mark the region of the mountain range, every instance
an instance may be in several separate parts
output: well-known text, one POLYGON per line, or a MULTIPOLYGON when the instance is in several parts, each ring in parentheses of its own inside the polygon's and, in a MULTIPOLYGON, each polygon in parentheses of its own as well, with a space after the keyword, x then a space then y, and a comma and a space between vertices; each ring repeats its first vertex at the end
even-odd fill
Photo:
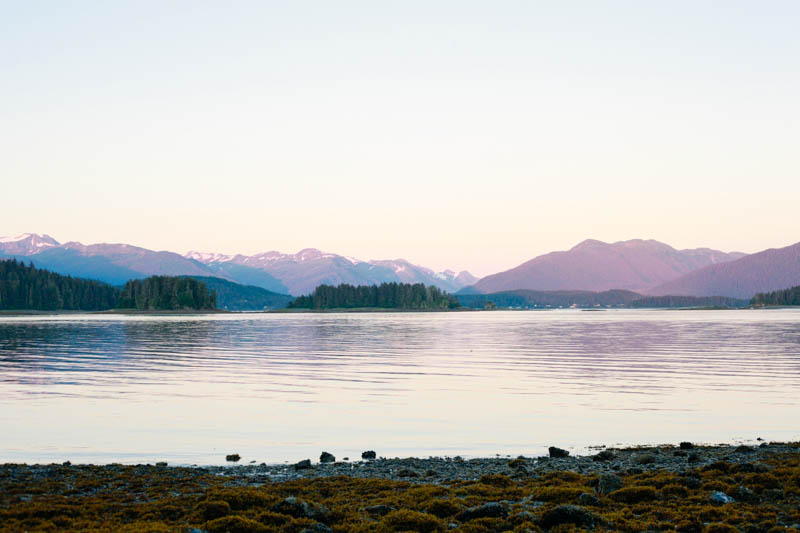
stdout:
POLYGON ((757 293, 783 289, 800 284, 800 244, 749 254, 702 248, 680 250, 658 241, 637 239, 610 243, 588 239, 568 250, 540 255, 514 268, 478 279, 467 272, 437 271, 400 259, 366 261, 309 248, 292 255, 274 251, 253 255, 229 255, 191 251, 185 254, 151 250, 126 244, 83 244, 76 242, 60 243, 50 236, 29 233, 14 237, 0 238, 0 257, 14 257, 32 262, 38 267, 73 276, 99 280, 118 285, 128 280, 157 274, 220 278, 231 282, 258 287, 276 293, 298 296, 311 293, 319 284, 371 285, 386 282, 422 283, 460 294, 486 294, 521 290, 542 291, 594 291, 625 290, 651 296, 668 296, 724 297, 748 299, 757 293))
POLYGON ((402 259, 364 261, 308 248, 296 254, 285 254, 273 251, 251 256, 190 252, 184 255, 167 251, 155 251, 126 244, 97 244, 85 245, 78 242, 60 243, 48 235, 28 233, 14 237, 0 238, 0 256, 13 257, 34 263, 37 267, 72 276, 99 280, 116 285, 123 284, 126 280, 156 275, 186 275, 198 277, 215 277, 242 284, 259 287, 277 293, 299 295, 311 293, 319 284, 334 284, 347 283, 358 285, 392 282, 420 283, 437 286, 449 292, 454 292, 477 281, 469 272, 437 272, 402 259))
POLYGON ((575 290, 604 291, 614 289, 623 289, 640 292, 678 278, 683 275, 701 268, 738 259, 746 255, 738 252, 727 253, 706 248, 679 250, 658 241, 640 239, 608 243, 590 239, 582 242, 567 251, 558 251, 539 256, 512 269, 482 278, 470 289, 480 294, 523 289, 548 291, 559 290, 575 290))

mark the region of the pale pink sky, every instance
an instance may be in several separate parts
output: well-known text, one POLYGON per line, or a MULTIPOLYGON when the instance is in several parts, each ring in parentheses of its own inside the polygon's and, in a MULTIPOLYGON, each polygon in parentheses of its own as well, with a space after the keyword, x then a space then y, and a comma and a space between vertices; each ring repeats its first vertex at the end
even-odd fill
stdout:
POLYGON ((468 269, 478 276, 509 268, 540 253, 567 248, 588 237, 609 241, 651 237, 678 247, 704 246, 749 252, 800 242, 800 67, 799 3, 789 2, 708 4, 620 2, 509 3, 405 2, 392 6, 369 2, 309 3, 237 2, 234 8, 211 2, 142 2, 70 7, 56 1, 7 5, 0 20, 0 148, 0 235, 42 231, 62 240, 127 242, 156 249, 255 253, 274 249, 291 253, 308 246, 366 259, 402 257, 435 269, 468 269))

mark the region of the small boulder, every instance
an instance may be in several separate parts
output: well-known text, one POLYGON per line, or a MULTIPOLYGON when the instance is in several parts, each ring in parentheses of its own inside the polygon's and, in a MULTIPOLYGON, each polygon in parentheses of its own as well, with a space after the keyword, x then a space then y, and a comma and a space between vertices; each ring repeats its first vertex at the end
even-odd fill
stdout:
POLYGON ((656 455, 649 453, 639 454, 633 457, 633 461, 637 464, 642 465, 650 465, 656 463, 656 455))
POLYGON ((686 476, 682 482, 684 486, 691 490, 695 490, 698 489, 702 486, 703 482, 701 478, 696 476, 686 476))
POLYGON ((312 468, 312 464, 310 459, 304 459, 294 464, 295 471, 296 470, 308 469, 312 468))
POLYGON ((693 443, 686 441, 679 443, 679 448, 682 450, 689 450, 694 448, 694 447, 693 443))
POLYGON ((278 513, 288 515, 297 518, 307 518, 319 521, 326 521, 329 511, 324 505, 304 501, 295 497, 288 497, 273 506, 272 511, 278 513))
POLYGON ((597 492, 602 495, 606 495, 622 488, 624 484, 622 479, 618 476, 614 474, 601 474, 598 479, 597 492))
POLYGON ((507 510, 503 505, 497 502, 489 502, 479 506, 471 507, 460 512, 456 517, 457 520, 464 522, 480 518, 505 518, 507 515, 507 510))
POLYGON ((609 450, 603 450, 591 457, 593 461, 601 461, 603 462, 612 460, 615 458, 615 454, 609 450))
POLYGON ((565 458, 569 456, 570 452, 566 450, 553 446, 548 448, 550 458, 565 458))
POLYGON ((390 506, 384 505, 375 505, 364 508, 364 511, 368 514, 373 517, 378 516, 378 517, 386 515, 390 512, 395 510, 395 508, 390 506))
POLYGON ((734 449, 735 454, 736 453, 752 453, 756 451, 753 447, 745 445, 741 445, 734 449))
POLYGON ((714 491, 710 496, 710 501, 715 504, 726 504, 735 502, 734 498, 729 496, 723 492, 719 491, 714 491))
POLYGON ((241 458, 242 457, 238 454, 229 454, 231 455, 226 455, 226 461, 231 462, 238 462, 241 458))
POLYGON ((539 525, 546 529, 550 529, 563 524, 571 524, 580 527, 591 528, 600 522, 599 517, 590 511, 581 507, 573 505, 560 505, 542 514, 539 525))
POLYGON ((375 451, 369 450, 367 451, 362 452, 361 457, 364 460, 375 460, 377 456, 375 451))
POLYGON ((332 463, 336 460, 335 456, 325 451, 323 451, 320 456, 320 463, 332 463))
POLYGON ((168 465, 168 463, 166 462, 157 462, 156 465, 156 467, 167 467, 168 465))

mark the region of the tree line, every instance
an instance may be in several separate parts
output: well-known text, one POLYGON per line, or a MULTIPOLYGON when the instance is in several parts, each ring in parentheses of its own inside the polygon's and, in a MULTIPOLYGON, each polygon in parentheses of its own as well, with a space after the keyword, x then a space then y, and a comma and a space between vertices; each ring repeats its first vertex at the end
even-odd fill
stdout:
POLYGON ((289 308, 312 309, 382 308, 403 309, 452 309, 460 306, 458 300, 449 294, 434 286, 426 286, 422 283, 412 284, 392 282, 379 285, 361 286, 355 286, 348 284, 341 284, 337 286, 327 285, 319 285, 311 294, 298 297, 288 305, 289 308))
POLYGON ((102 282, 71 277, 36 268, 32 263, 28 264, 13 259, 0 261, 0 310, 32 310, 55 311, 61 310, 98 311, 113 309, 170 310, 189 309, 216 309, 216 293, 200 281, 185 277, 155 276, 140 280, 130 280, 121 289, 102 282))
POLYGON ((754 296, 751 301, 751 305, 758 306, 776 305, 781 306, 796 306, 800 305, 800 286, 795 286, 790 288, 766 293, 759 293, 754 296))
POLYGON ((153 276, 143 279, 129 280, 122 289, 117 302, 117 307, 123 309, 156 310, 174 310, 187 309, 208 310, 216 308, 216 292, 208 289, 202 281, 187 277, 160 276, 153 276))
POLYGON ((101 282, 74 278, 38 269, 31 264, 26 265, 22 262, 13 259, 0 261, 0 310, 74 310, 87 311, 113 309, 119 290, 109 285, 101 282))

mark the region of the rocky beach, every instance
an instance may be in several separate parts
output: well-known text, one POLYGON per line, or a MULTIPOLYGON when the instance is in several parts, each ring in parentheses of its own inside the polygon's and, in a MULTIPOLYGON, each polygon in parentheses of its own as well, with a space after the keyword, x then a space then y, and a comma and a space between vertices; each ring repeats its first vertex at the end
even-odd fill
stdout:
POLYGON ((298 532, 481 531, 599 531, 770 532, 800 530, 800 443, 762 443, 733 446, 698 446, 685 442, 675 445, 618 449, 600 448, 590 455, 574 456, 557 447, 550 448, 548 456, 463 459, 459 457, 385 458, 369 450, 356 460, 340 460, 325 451, 316 459, 281 465, 253 464, 224 466, 116 465, 31 465, 9 464, 0 466, 0 531, 63 531, 298 532))

